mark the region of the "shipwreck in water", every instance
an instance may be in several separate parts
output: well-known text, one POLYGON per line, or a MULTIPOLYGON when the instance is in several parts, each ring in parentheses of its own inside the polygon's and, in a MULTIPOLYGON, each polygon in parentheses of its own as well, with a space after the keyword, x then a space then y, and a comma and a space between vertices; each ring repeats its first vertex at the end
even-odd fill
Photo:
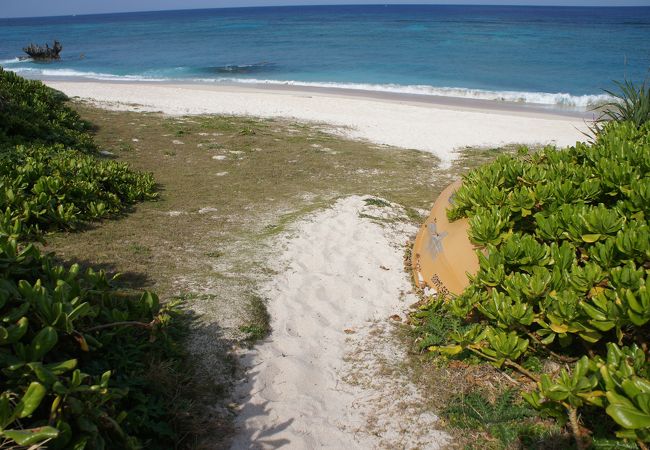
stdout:
POLYGON ((56 60, 60 59, 60 53, 63 48, 60 42, 54 39, 53 47, 50 47, 47 43, 43 46, 37 45, 32 43, 28 46, 23 48, 23 51, 30 57, 35 60, 56 60))

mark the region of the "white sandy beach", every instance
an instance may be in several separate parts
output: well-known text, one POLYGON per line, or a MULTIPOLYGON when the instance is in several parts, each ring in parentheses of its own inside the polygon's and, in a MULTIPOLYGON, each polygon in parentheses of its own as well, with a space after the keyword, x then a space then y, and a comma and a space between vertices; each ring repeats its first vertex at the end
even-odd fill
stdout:
POLYGON ((169 115, 214 114, 248 115, 258 117, 288 118, 326 124, 339 133, 352 138, 365 139, 373 143, 432 152, 445 162, 453 159, 455 150, 469 146, 492 147, 510 143, 571 145, 585 137, 582 133, 587 127, 583 119, 522 108, 490 108, 488 103, 451 105, 372 97, 327 91, 309 91, 196 84, 173 84, 89 82, 83 81, 46 81, 48 85, 69 95, 93 101, 115 109, 135 109, 143 111, 160 111, 169 115))

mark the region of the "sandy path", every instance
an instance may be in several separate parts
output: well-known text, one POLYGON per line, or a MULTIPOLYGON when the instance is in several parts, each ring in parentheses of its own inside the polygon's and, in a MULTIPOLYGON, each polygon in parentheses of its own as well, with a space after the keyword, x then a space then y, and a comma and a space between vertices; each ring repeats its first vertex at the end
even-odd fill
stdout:
POLYGON ((340 200, 332 207, 296 224, 294 230, 277 243, 284 248, 275 268, 277 274, 264 288, 272 321, 272 335, 245 357, 244 365, 249 367, 248 379, 239 388, 239 401, 242 405, 237 421, 238 430, 233 449, 261 448, 330 449, 414 448, 420 439, 426 444, 418 448, 438 448, 446 441, 446 435, 435 430, 435 416, 411 412, 407 406, 396 414, 395 405, 409 396, 416 407, 421 402, 406 380, 393 377, 383 381, 372 371, 380 362, 376 353, 359 356, 370 345, 390 360, 404 358, 391 346, 389 332, 379 337, 376 332, 388 328, 389 315, 404 311, 415 299, 409 292, 411 287, 403 268, 403 243, 414 228, 401 221, 399 208, 368 206, 360 196, 340 200), (359 214, 369 215, 390 221, 392 225, 382 225, 359 214))
POLYGON ((324 123, 336 127, 338 133, 353 138, 365 139, 375 143, 432 152, 446 162, 454 158, 454 150, 468 146, 498 146, 509 143, 536 144, 554 143, 559 146, 573 145, 578 140, 585 140, 582 134, 587 128, 582 119, 562 116, 499 108, 490 109, 431 103, 420 103, 326 92, 308 92, 265 89, 235 86, 221 86, 181 84, 175 85, 164 84, 48 81, 47 84, 70 95, 97 101, 116 109, 133 109, 145 111, 161 111, 168 114, 225 114, 291 118, 299 120, 324 123))

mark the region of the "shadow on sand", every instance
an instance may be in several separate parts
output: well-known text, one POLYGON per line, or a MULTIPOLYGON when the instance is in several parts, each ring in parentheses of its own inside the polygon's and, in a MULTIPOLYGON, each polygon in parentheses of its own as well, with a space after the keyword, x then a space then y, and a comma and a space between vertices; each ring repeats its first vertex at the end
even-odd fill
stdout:
MULTIPOLYGON (((249 403, 250 398, 257 392, 252 392, 255 380, 261 372, 254 370, 253 361, 255 354, 253 350, 241 358, 239 363, 242 371, 248 369, 245 377, 235 389, 235 394, 240 400, 241 405, 236 420, 239 426, 235 428, 235 433, 231 442, 230 450, 245 450, 249 449, 260 450, 272 450, 290 446, 291 441, 285 438, 277 438, 276 436, 291 426, 295 419, 292 418, 271 427, 259 429, 252 428, 243 423, 257 417, 270 416, 274 413, 270 409, 270 400, 260 404, 249 403)), ((256 345, 263 345, 264 341, 260 341, 256 345)))

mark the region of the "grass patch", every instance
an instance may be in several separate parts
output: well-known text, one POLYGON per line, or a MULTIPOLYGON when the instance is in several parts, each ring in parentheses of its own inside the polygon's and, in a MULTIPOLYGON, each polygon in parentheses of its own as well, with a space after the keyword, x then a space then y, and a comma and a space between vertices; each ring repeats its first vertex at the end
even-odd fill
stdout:
POLYGON ((272 236, 277 235, 287 230, 287 227, 301 218, 323 207, 327 206, 330 202, 313 202, 306 206, 284 214, 277 219, 276 223, 266 225, 258 237, 262 239, 266 239, 272 236))
POLYGON ((365 204, 370 206, 385 207, 390 207, 391 205, 390 203, 382 199, 378 198, 374 198, 370 197, 371 198, 365 198, 364 200, 365 204))
POLYGON ((131 143, 127 142, 121 142, 117 147, 117 149, 121 152, 130 152, 134 151, 135 147, 131 143))
POLYGON ((377 223, 393 223, 395 219, 374 216, 370 214, 363 213, 359 213, 358 216, 360 218, 368 219, 373 221, 377 223))
POLYGON ((417 339, 415 341, 419 350, 424 350, 431 346, 443 345, 449 341, 449 335, 452 333, 462 333, 469 329, 467 325, 463 324, 463 321, 449 313, 442 302, 428 301, 426 306, 412 315, 412 318, 416 324, 413 331, 417 339))
POLYGON ((270 320, 270 316, 267 310, 265 302, 263 299, 256 295, 251 295, 250 300, 248 305, 249 321, 247 324, 240 326, 240 331, 246 334, 245 340, 250 345, 266 337, 271 332, 270 320))
POLYGON ((528 430, 528 426, 524 422, 537 416, 537 412, 527 405, 516 401, 518 394, 514 389, 508 389, 503 392, 493 401, 489 401, 484 394, 477 392, 472 392, 468 394, 461 394, 452 398, 447 407, 443 410, 441 415, 453 426, 461 429, 482 430, 487 430, 490 434, 498 439, 505 449, 512 441, 518 437, 520 431, 528 430))
POLYGON ((153 252, 150 250, 152 249, 147 246, 142 245, 135 243, 134 243, 129 246, 131 250, 134 254, 149 255, 153 252))

